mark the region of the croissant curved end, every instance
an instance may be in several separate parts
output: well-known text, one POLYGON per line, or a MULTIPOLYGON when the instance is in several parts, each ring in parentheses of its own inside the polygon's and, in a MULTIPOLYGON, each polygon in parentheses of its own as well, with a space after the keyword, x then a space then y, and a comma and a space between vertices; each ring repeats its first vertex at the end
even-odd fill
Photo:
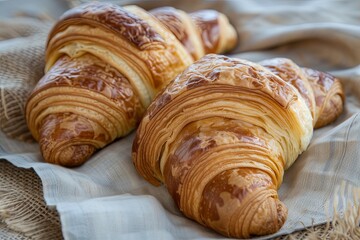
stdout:
POLYGON ((343 87, 339 79, 336 78, 328 73, 323 72, 308 68, 302 68, 305 75, 309 81, 313 89, 315 95, 316 109, 317 120, 314 127, 317 128, 323 127, 336 120, 338 116, 342 113, 344 106, 345 100, 345 96, 343 87))
MULTIPOLYGON (((268 197, 262 202, 261 206, 257 209, 252 217, 251 221, 244 222, 244 219, 240 217, 234 218, 230 226, 237 226, 231 229, 231 227, 225 232, 218 231, 222 234, 231 237, 250 238, 256 236, 261 236, 265 235, 272 234, 280 230, 287 218, 288 212, 287 208, 281 201, 276 198, 268 197)), ((213 229, 217 229, 215 225, 213 229)))
POLYGON ((271 234, 278 231, 283 225, 286 220, 288 211, 286 207, 278 198, 276 191, 272 186, 273 182, 269 176, 263 172, 255 169, 244 168, 237 170, 229 170, 221 173, 208 183, 203 192, 197 213, 195 218, 204 225, 212 228, 222 234, 231 237, 249 238, 250 237, 271 234))
POLYGON ((264 206, 263 208, 259 209, 257 213, 253 216, 254 221, 251 224, 249 228, 249 236, 247 237, 266 235, 274 233, 280 230, 280 229, 284 224, 287 218, 288 210, 286 206, 280 200, 275 198, 269 197, 264 202, 262 206, 264 206), (262 221, 257 221, 254 219, 259 219, 262 221))
MULTIPOLYGON (((89 159, 96 150, 97 149, 93 146, 88 144, 83 144, 85 145, 72 145, 63 149, 54 156, 56 157, 48 159, 53 163, 68 167, 76 167, 82 165, 85 161, 89 159)), ((44 150, 41 151, 44 152, 44 150)))

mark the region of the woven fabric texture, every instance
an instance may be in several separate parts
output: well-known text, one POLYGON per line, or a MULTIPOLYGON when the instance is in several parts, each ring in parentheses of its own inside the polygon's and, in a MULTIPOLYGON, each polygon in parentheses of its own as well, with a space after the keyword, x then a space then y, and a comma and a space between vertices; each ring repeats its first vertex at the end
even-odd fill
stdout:
POLYGON ((5 21, 0 22, 0 74, 0 127, 2 131, 11 137, 23 140, 31 140, 32 138, 27 128, 24 115, 24 108, 27 97, 29 93, 36 83, 43 76, 44 62, 44 57, 45 39, 50 27, 50 23, 45 23, 35 19, 22 18, 5 21))
MULTIPOLYGON (((44 239, 60 240, 63 239, 61 231, 61 227, 59 215, 55 209, 47 207, 43 197, 43 193, 41 180, 32 169, 24 169, 18 168, 5 161, 0 161, 0 218, 3 222, 0 222, 0 239, 5 240, 21 240, 44 239)), ((356 222, 360 225, 360 208, 359 204, 360 194, 360 189, 353 189, 357 193, 353 195, 357 198, 356 205, 349 205, 345 213, 338 213, 334 215, 333 221, 290 234, 275 239, 277 240, 294 239, 310 240, 321 239, 356 239, 356 233, 360 233, 360 227, 356 226, 356 222)))
POLYGON ((0 223, 0 239, 5 240, 30 240, 33 238, 25 236, 23 233, 14 231, 14 230, 9 229, 7 225, 5 223, 1 222, 0 223))
POLYGON ((40 179, 32 169, 20 169, 5 161, 0 161, 0 218, 3 222, 0 226, 0 239, 51 239, 55 240, 62 239, 61 226, 59 217, 57 211, 53 208, 49 208, 45 203, 43 196, 42 184, 40 179))

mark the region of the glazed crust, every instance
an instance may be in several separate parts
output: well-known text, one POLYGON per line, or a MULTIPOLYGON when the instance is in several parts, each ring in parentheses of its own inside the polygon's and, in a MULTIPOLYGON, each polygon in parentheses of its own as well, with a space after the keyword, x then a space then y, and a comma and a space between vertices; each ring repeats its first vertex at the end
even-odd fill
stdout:
POLYGON ((86 4, 68 11, 59 21, 52 30, 49 36, 46 55, 46 71, 52 66, 61 55, 66 54, 74 58, 87 52, 94 55, 113 66, 125 75, 134 87, 138 94, 144 106, 148 106, 155 95, 163 86, 163 84, 170 81, 186 67, 192 63, 192 59, 182 45, 170 31, 165 27, 158 23, 156 19, 144 10, 135 6, 120 7, 116 5, 107 3, 95 3, 86 4))
POLYGON ((276 75, 283 79, 285 81, 289 83, 297 89, 305 101, 306 104, 310 110, 313 118, 313 121, 316 122, 315 103, 315 99, 313 91, 308 79, 307 79, 302 70, 302 69, 289 59, 281 58, 274 58, 258 62, 260 64, 268 69, 276 75))
POLYGON ((215 10, 201 10, 188 14, 178 9, 170 7, 161 7, 150 11, 150 13, 156 17, 163 24, 170 30, 185 47, 192 56, 194 60, 200 59, 203 55, 211 53, 223 53, 233 48, 237 43, 237 36, 236 32, 225 15, 215 10))
MULTIPOLYGON (((39 81, 27 103, 26 114, 28 125, 35 139, 39 141, 44 158, 53 163, 70 166, 82 164, 96 149, 104 146, 120 136, 124 136, 137 125, 144 111, 139 99, 128 80, 118 71, 94 56, 86 54, 80 57, 72 59, 66 55, 62 56, 45 76, 39 81), (63 147, 68 144, 79 146, 90 145, 86 148, 93 150, 87 153, 80 151, 85 155, 82 161, 80 156, 76 157, 69 153, 68 160, 59 161, 60 155, 64 160, 63 147)), ((75 153, 76 149, 72 146, 73 151, 68 150, 75 153)))
POLYGON ((140 174, 153 184, 164 183, 182 212, 187 216, 227 236, 245 238, 254 235, 262 235, 276 232, 283 224, 287 215, 287 209, 278 199, 277 190, 282 181, 284 168, 288 167, 307 146, 312 135, 312 117, 306 103, 293 87, 260 65, 243 60, 214 55, 207 55, 191 66, 167 86, 166 90, 151 104, 138 129, 133 148, 133 161, 140 174))
POLYGON ((312 114, 313 120, 314 128, 320 128, 332 122, 341 114, 345 100, 344 92, 341 84, 339 80, 333 76, 327 73, 308 68, 302 68, 298 66, 292 61, 290 59, 280 58, 275 58, 262 61, 260 63, 276 75, 292 85, 297 89, 305 101, 312 114))
POLYGON ((191 55, 194 60, 198 60, 200 58, 205 55, 203 43, 197 28, 196 26, 188 14, 180 10, 170 7, 160 7, 162 8, 157 8, 150 11, 150 13, 154 16, 172 32, 175 36, 183 45, 186 49, 191 55))
POLYGON ((205 54, 218 53, 223 53, 228 51, 232 49, 236 44, 238 40, 236 32, 229 22, 228 18, 223 14, 215 10, 205 9, 206 10, 201 10, 191 13, 190 16, 197 28, 202 40, 204 47, 205 54))
MULTIPOLYGON (((29 97, 26 106, 26 115, 28 126, 35 139, 39 141, 41 152, 45 161, 71 167, 80 165, 90 158, 95 151, 104 147, 118 138, 125 136, 135 128, 143 115, 146 108, 158 92, 177 75, 193 62, 193 58, 199 58, 205 54, 203 50, 194 52, 189 51, 189 44, 179 37, 189 34, 191 42, 195 39, 197 43, 193 45, 193 49, 203 49, 200 36, 190 17, 184 12, 174 9, 157 11, 159 14, 152 14, 136 6, 128 6, 122 7, 109 3, 91 2, 67 11, 54 26, 49 34, 46 51, 46 74, 39 82, 29 97), (162 24, 159 20, 164 13, 168 16, 168 12, 176 14, 178 21, 173 21, 166 25, 162 24)), ((224 28, 233 29, 228 23, 224 28)))
POLYGON ((308 68, 302 68, 302 69, 312 88, 314 93, 316 106, 316 122, 314 127, 317 128, 323 127, 336 120, 337 117, 342 113, 345 100, 345 96, 343 88, 339 80, 333 76, 327 73, 308 68))
POLYGON ((305 91, 313 91, 309 82, 301 84, 305 79, 306 74, 290 60, 282 59, 268 61, 266 67, 248 61, 211 54, 204 57, 189 67, 173 81, 157 97, 148 109, 138 129, 133 145, 133 162, 138 172, 153 185, 165 184, 178 207, 186 216, 229 237, 246 238, 257 235, 273 234, 281 228, 287 217, 287 208, 278 198, 277 190, 281 184, 284 172, 308 146, 313 133, 314 100, 302 97, 305 91))

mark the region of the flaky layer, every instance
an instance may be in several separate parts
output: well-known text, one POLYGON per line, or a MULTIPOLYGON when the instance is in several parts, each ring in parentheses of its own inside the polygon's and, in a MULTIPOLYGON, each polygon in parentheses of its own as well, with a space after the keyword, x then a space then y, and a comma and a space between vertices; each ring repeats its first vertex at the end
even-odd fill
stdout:
MULTIPOLYGON (((91 2, 69 10, 62 16, 52 29, 49 35, 46 52, 46 74, 30 95, 26 110, 28 125, 33 135, 39 142, 46 161, 74 167, 84 162, 98 149, 127 134, 136 126, 144 111, 159 91, 196 59, 204 55, 204 47, 197 26, 185 12, 170 8, 159 9, 152 14, 136 6, 128 6, 122 7, 111 3, 91 2)), ((214 14, 220 19, 213 19, 217 24, 208 26, 207 33, 214 27, 214 31, 235 31, 224 15, 214 14)), ((233 46, 236 41, 236 33, 228 36, 216 36, 220 44, 225 39, 233 46)), ((222 48, 215 47, 212 51, 218 51, 222 48)), ((205 27, 206 18, 202 23, 205 27)))
POLYGON ((288 59, 282 58, 273 58, 275 59, 270 59, 262 61, 258 64, 260 64, 268 69, 276 75, 296 88, 305 101, 306 105, 310 109, 313 119, 314 125, 317 120, 316 107, 314 93, 309 81, 303 72, 301 68, 292 61, 288 59))
POLYGON ((205 54, 216 53, 223 53, 228 51, 232 49, 236 45, 237 41, 237 34, 235 30, 229 22, 228 18, 223 14, 219 12, 212 10, 202 10, 191 13, 190 15, 200 34, 203 43, 205 54))
POLYGON ((343 110, 343 106, 345 101, 345 96, 343 88, 339 80, 330 74, 307 68, 302 68, 304 74, 308 80, 314 92, 316 106, 315 110, 316 114, 316 119, 315 128, 319 128, 324 126, 332 122, 340 115, 343 110))
POLYGON ((162 8, 157 8, 150 11, 151 14, 153 15, 172 32, 175 36, 184 46, 189 53, 190 53, 194 60, 198 60, 205 55, 203 43, 199 33, 196 26, 188 14, 178 9, 170 7, 160 7, 162 8))
POLYGON ((63 53, 72 57, 76 57, 88 52, 94 55, 113 66, 125 75, 134 87, 138 94, 144 107, 148 106, 151 100, 160 89, 192 62, 192 59, 182 45, 170 31, 159 23, 155 18, 142 9, 135 6, 127 6, 123 8, 112 4, 102 3, 91 3, 71 10, 66 13, 55 26, 49 36, 49 41, 47 46, 46 63, 47 71, 63 53))
POLYGON ((276 232, 283 224, 287 215, 287 209, 279 200, 276 192, 282 181, 283 173, 308 146, 313 130, 312 115, 304 100, 295 88, 260 65, 243 60, 214 55, 207 55, 192 65, 167 86, 149 107, 138 129, 133 148, 133 161, 139 173, 152 184, 164 183, 180 209, 188 217, 225 235, 235 237, 248 237, 276 232))
POLYGON ((53 155, 44 153, 53 150, 61 153, 61 149, 58 146, 72 141, 74 145, 80 145, 85 142, 94 146, 95 149, 101 148, 118 137, 125 135, 135 127, 143 114, 144 110, 137 96, 126 77, 106 63, 91 55, 86 54, 75 59, 65 56, 61 57, 39 82, 28 100, 26 107, 26 116, 29 128, 35 139, 42 143, 46 140, 42 139, 52 137, 52 143, 47 144, 47 147, 42 147, 42 152, 46 157, 49 162, 56 162, 53 155), (45 126, 50 116, 68 117, 73 114, 73 119, 78 119, 80 122, 72 120, 67 124, 63 123, 63 127, 58 126, 53 121, 61 123, 66 121, 60 119, 51 121, 52 129, 46 131, 53 131, 52 136, 41 133, 43 128, 49 129, 49 126, 45 126), (90 133, 81 136, 83 131, 90 133), (88 128, 84 122, 88 123, 88 128))

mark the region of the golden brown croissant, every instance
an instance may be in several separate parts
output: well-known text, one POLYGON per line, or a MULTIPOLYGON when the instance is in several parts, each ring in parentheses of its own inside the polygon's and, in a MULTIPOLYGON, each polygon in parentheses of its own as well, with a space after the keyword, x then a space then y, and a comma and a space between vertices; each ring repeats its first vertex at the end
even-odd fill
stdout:
POLYGON ((39 82, 30 96, 26 106, 26 117, 29 128, 35 139, 39 141, 42 154, 46 161, 67 166, 76 166, 82 164, 98 149, 127 134, 137 125, 145 110, 159 90, 195 60, 208 52, 216 52, 228 50, 235 45, 237 36, 234 29, 223 14, 212 11, 195 13, 191 16, 172 8, 158 9, 152 14, 136 6, 121 7, 113 4, 93 2, 70 10, 63 15, 49 34, 46 53, 46 74, 39 82), (165 18, 170 18, 172 13, 174 21, 166 21, 166 26, 162 23, 165 18), (204 39, 208 33, 215 34, 209 39, 204 39), (191 37, 186 41, 185 34, 191 37))
POLYGON ((182 43, 195 61, 199 59, 206 54, 213 53, 223 53, 233 48, 237 41, 235 29, 231 27, 227 18, 224 14, 214 10, 201 10, 188 14, 180 10, 170 7, 162 7, 151 10, 150 13, 163 23, 177 38, 182 43))
POLYGON ((300 68, 295 63, 288 59, 280 58, 271 59, 262 61, 259 63, 264 66, 272 72, 287 82, 291 83, 299 92, 304 99, 306 104, 310 110, 313 118, 313 123, 315 128, 319 128, 328 124, 335 120, 341 113, 343 109, 344 95, 342 87, 339 80, 338 80, 330 74, 307 68, 300 68))
POLYGON ((314 116, 318 119, 329 117, 325 122, 333 121, 342 110, 344 97, 340 82, 330 75, 310 70, 303 70, 289 60, 283 59, 270 60, 262 63, 268 68, 248 61, 210 54, 195 62, 166 87, 149 107, 137 131, 133 146, 133 161, 138 171, 146 180, 155 185, 164 183, 180 210, 188 217, 227 236, 242 238, 273 233, 279 230, 287 219, 287 208, 278 198, 277 190, 282 182, 284 172, 307 147, 313 134, 314 116), (318 109, 330 109, 320 104, 329 105, 337 104, 335 114, 327 114, 325 110, 321 113, 318 109), (320 96, 323 100, 313 100, 320 96), (307 79, 308 75, 315 79, 307 79))

